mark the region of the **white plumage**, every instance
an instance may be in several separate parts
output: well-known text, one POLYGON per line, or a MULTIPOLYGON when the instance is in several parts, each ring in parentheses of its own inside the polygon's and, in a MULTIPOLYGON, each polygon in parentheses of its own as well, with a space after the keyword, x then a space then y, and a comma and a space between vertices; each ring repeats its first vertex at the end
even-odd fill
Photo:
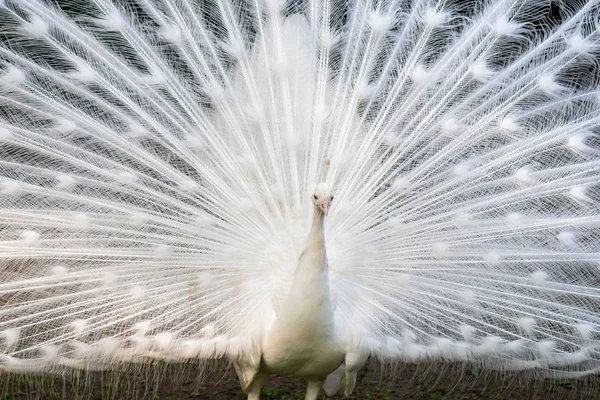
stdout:
POLYGON ((546 376, 578 376, 598 372, 598 331, 600 303, 600 42, 598 1, 425 1, 129 0, 3 0, 0 9, 0 372, 53 373, 74 369, 109 370, 143 363, 229 358, 251 398, 257 398, 263 378, 270 373, 294 373, 309 379, 307 399, 316 398, 322 383, 329 394, 342 384, 349 395, 359 369, 370 356, 386 362, 465 361, 500 370, 535 369, 546 376), (330 210, 319 208, 330 193, 336 193, 330 210))

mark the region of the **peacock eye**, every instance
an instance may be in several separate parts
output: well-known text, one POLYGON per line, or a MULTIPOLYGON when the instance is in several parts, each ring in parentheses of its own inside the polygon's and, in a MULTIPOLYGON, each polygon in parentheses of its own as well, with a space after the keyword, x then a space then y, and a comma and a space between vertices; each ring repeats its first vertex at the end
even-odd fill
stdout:
POLYGON ((317 200, 317 195, 315 194, 313 194, 313 199, 316 200, 317 200))
POLYGON ((333 201, 334 197, 333 194, 330 198, 330 201, 333 201))

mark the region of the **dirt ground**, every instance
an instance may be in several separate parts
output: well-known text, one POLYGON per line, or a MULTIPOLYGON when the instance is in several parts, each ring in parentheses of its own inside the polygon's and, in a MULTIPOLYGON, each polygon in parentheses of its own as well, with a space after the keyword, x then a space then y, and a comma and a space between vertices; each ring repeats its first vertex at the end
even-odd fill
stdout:
MULTIPOLYGON (((520 373, 480 373, 476 368, 453 364, 432 365, 402 365, 393 369, 372 362, 359 375, 356 389, 350 399, 482 399, 487 400, 538 399, 551 400, 600 399, 600 377, 594 376, 578 380, 544 380, 520 373)), ((50 378, 46 377, 0 376, 0 400, 43 399, 91 399, 95 400, 116 399, 128 400, 133 399, 222 399, 226 400, 245 399, 233 370, 229 365, 219 365, 208 368, 200 378, 197 366, 167 366, 126 373, 92 373, 50 378)), ((302 379, 280 376, 272 376, 263 389, 261 399, 302 400, 304 395, 305 383, 302 379)), ((332 399, 343 399, 343 395, 339 394, 332 399)), ((320 399, 329 399, 322 394, 320 399)))

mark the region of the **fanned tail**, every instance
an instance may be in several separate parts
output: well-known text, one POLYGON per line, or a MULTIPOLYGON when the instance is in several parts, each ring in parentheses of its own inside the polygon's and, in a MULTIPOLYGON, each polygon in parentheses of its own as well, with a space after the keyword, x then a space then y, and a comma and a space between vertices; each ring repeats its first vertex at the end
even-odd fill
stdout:
POLYGON ((341 76, 347 79, 345 112, 356 111, 357 124, 341 110, 332 114, 342 128, 334 140, 347 137, 348 148, 340 145, 334 159, 348 155, 349 161, 330 174, 338 189, 336 213, 345 213, 342 222, 329 225, 330 260, 338 296, 340 319, 346 323, 351 347, 383 357, 411 362, 427 360, 481 361, 488 369, 540 369, 554 375, 573 376, 598 371, 598 277, 600 168, 597 125, 599 120, 597 4, 590 2, 561 10, 562 15, 538 2, 503 2, 487 4, 463 21, 472 10, 418 3, 405 10, 382 7, 352 14, 351 22, 364 29, 349 30, 342 56, 341 76))
POLYGON ((540 369, 550 374, 579 375, 598 370, 600 214, 600 170, 599 7, 597 2, 565 2, 560 7, 536 0, 474 3, 306 1, 133 2, 5 0, 0 6, 0 225, 0 367, 12 371, 52 371, 64 367, 100 369, 155 359, 173 361, 235 356, 256 346, 285 297, 310 224, 309 194, 320 180, 329 182, 336 196, 325 227, 330 274, 338 321, 346 335, 349 351, 409 362, 428 360, 477 361, 493 369, 540 369))
POLYGON ((272 319, 280 289, 289 283, 303 239, 298 166, 287 163, 296 156, 294 121, 307 119, 295 103, 305 103, 312 92, 301 88, 302 74, 310 74, 312 49, 302 45, 307 23, 291 17, 285 24, 275 5, 250 6, 241 10, 229 2, 214 5, 185 2, 157 5, 142 2, 131 9, 102 1, 79 4, 67 2, 60 9, 34 0, 8 3, 0 7, 4 35, 10 38, 0 50, 4 62, 1 89, 2 114, 1 185, 3 234, 0 332, 3 336, 3 367, 13 370, 50 370, 61 365, 94 369, 114 368, 121 363, 234 356, 259 342, 261 329, 272 319), (290 65, 272 65, 274 56, 287 57, 290 65), (307 61, 305 65, 292 65, 294 57, 307 61), (264 11, 273 17, 263 21, 258 16, 264 11))

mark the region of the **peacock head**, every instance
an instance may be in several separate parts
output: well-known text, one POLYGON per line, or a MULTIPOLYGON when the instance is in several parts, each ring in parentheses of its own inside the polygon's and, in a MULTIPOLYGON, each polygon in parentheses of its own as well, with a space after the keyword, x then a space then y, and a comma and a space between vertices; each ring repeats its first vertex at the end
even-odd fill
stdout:
POLYGON ((316 188, 313 194, 312 199, 316 209, 317 209, 321 212, 326 216, 328 215, 328 211, 334 196, 332 195, 330 187, 327 183, 319 183, 316 188))

